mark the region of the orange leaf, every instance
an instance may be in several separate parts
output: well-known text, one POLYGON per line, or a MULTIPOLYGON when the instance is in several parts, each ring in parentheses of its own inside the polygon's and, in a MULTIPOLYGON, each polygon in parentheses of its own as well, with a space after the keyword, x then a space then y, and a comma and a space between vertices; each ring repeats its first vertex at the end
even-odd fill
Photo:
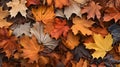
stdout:
POLYGON ((27 0, 27 4, 26 4, 28 8, 30 5, 39 5, 40 4, 40 0, 27 0))
POLYGON ((19 46, 17 43, 17 38, 14 36, 8 35, 10 34, 10 30, 7 30, 7 28, 0 28, 0 38, 1 36, 0 41, 0 48, 3 48, 3 52, 5 52, 7 57, 10 58, 11 55, 12 57, 15 51, 16 50, 20 47, 19 46))
POLYGON ((95 14, 97 18, 100 19, 101 15, 100 11, 98 11, 102 8, 97 2, 96 5, 94 1, 91 1, 88 6, 84 7, 85 8, 81 10, 82 15, 83 14, 86 13, 89 15, 87 15, 87 19, 93 18, 94 20, 95 14))
POLYGON ((79 39, 79 36, 75 36, 72 32, 69 32, 67 38, 66 42, 64 39, 63 41, 64 45, 68 48, 72 50, 73 49, 77 46, 78 46, 80 42, 79 41, 80 37, 79 39))
POLYGON ((66 24, 66 20, 62 20, 62 19, 55 18, 54 30, 50 32, 52 33, 49 33, 52 35, 50 36, 56 39, 57 39, 63 34, 64 37, 68 36, 67 35, 68 30, 69 32, 69 28, 66 24))
POLYGON ((41 22, 41 21, 46 24, 49 22, 53 22, 55 16, 54 11, 54 10, 53 6, 48 7, 44 6, 40 6, 37 8, 33 8, 32 10, 33 16, 34 16, 36 21, 41 22))
POLYGON ((114 7, 110 7, 104 12, 106 12, 103 18, 104 18, 104 21, 109 21, 113 19, 114 19, 116 23, 120 18, 120 12, 114 7))
POLYGON ((29 62, 32 63, 35 61, 38 62, 39 58, 39 54, 38 53, 43 50, 43 46, 39 45, 37 42, 35 37, 33 35, 31 39, 27 36, 25 36, 21 38, 20 41, 21 46, 23 46, 23 50, 22 48, 23 54, 21 55, 25 58, 29 58, 29 62))
POLYGON ((87 20, 83 18, 82 19, 78 17, 74 17, 76 18, 73 18, 73 23, 75 24, 71 27, 72 31, 74 34, 75 36, 79 31, 84 35, 88 34, 86 35, 92 35, 92 32, 89 28, 93 26, 91 25, 95 23, 94 22, 89 20, 87 20))
POLYGON ((55 7, 58 8, 62 8, 64 6, 68 6, 69 4, 69 0, 54 0, 55 2, 55 7))

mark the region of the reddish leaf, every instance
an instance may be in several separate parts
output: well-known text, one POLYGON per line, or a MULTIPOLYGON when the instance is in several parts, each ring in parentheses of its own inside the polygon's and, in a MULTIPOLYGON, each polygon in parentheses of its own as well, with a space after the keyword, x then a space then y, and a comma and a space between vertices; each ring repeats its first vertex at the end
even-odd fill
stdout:
POLYGON ((65 38, 67 35, 67 31, 68 33, 69 28, 66 24, 66 20, 62 20, 62 19, 55 18, 54 30, 50 33, 52 35, 50 36, 56 39, 58 39, 62 34, 65 38))
POLYGON ((40 4, 40 0, 27 0, 27 4, 26 4, 28 8, 30 5, 39 5, 40 4))

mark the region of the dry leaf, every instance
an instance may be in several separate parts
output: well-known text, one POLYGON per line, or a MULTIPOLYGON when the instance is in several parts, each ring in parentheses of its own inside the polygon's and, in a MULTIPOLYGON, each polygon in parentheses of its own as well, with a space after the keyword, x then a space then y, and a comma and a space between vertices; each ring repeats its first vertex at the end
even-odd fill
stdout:
POLYGON ((12 23, 7 22, 4 18, 8 16, 9 14, 10 13, 6 10, 4 10, 3 12, 2 7, 0 7, 0 26, 1 28, 5 26, 6 27, 10 26, 12 23))
POLYGON ((26 4, 28 8, 30 5, 39 5, 40 4, 40 0, 27 0, 27 4, 26 4))
POLYGON ((110 7, 104 12, 106 12, 103 18, 104 18, 104 21, 109 21, 113 19, 114 19, 116 23, 120 18, 120 12, 114 7, 110 7))
POLYGON ((86 47, 86 48, 91 49, 95 49, 95 52, 91 55, 95 58, 99 58, 99 57, 103 58, 106 54, 106 53, 112 49, 112 45, 113 41, 112 37, 109 33, 104 39, 100 34, 94 34, 93 36, 95 43, 84 43, 86 47))
POLYGON ((62 8, 64 6, 68 6, 69 4, 69 0, 54 0, 55 4, 55 7, 58 8, 62 8))
POLYGON ((58 19, 60 18, 55 18, 54 30, 50 32, 51 37, 56 38, 54 39, 58 39, 62 34, 65 38, 67 35, 68 30, 69 32, 69 28, 66 24, 66 20, 58 19))
POLYGON ((86 35, 92 35, 92 31, 88 29, 93 26, 91 25, 95 23, 94 22, 89 20, 83 19, 85 18, 80 19, 79 17, 75 17, 74 19, 73 17, 73 21, 74 25, 71 27, 73 34, 74 32, 74 35, 78 34, 79 31, 84 35, 88 34, 86 35))
POLYGON ((48 7, 44 6, 40 6, 37 8, 33 8, 32 10, 33 16, 34 16, 36 21, 41 22, 41 21, 46 24, 49 22, 53 22, 55 16, 54 11, 54 10, 53 6, 48 7))
POLYGON ((69 32, 67 36, 67 40, 64 41, 63 39, 63 41, 64 45, 68 48, 72 50, 77 46, 78 46, 80 42, 79 43, 80 37, 79 36, 75 36, 72 32, 69 32))
POLYGON ((74 12, 77 16, 81 17, 81 13, 80 12, 81 10, 79 4, 78 4, 75 2, 71 0, 70 1, 71 4, 67 7, 64 8, 64 13, 68 20, 70 16, 71 18, 71 16, 74 12))
POLYGON ((76 1, 77 3, 84 4, 89 0, 73 0, 76 1))
POLYGON ((31 29, 31 32, 34 36, 35 34, 35 36, 40 44, 41 44, 47 47, 52 50, 54 50, 54 49, 58 44, 59 41, 54 39, 50 38, 49 34, 45 34, 43 31, 43 24, 41 23, 35 22, 37 23, 33 25, 35 26, 31 29))
POLYGON ((19 48, 19 45, 17 43, 17 38, 15 36, 11 36, 11 34, 10 30, 7 30, 9 29, 2 27, 4 28, 0 28, 0 48, 3 48, 3 52, 5 52, 7 57, 10 58, 12 55, 13 57, 14 52, 19 48))
POLYGON ((10 11, 9 10, 11 17, 15 17, 18 13, 19 12, 20 12, 22 16, 26 17, 26 12, 27 8, 25 4, 26 2, 26 0, 13 0, 7 3, 8 8, 9 7, 12 7, 10 11))
POLYGON ((94 20, 95 16, 99 19, 100 19, 101 15, 100 11, 102 7, 97 3, 96 2, 96 5, 94 1, 91 1, 88 6, 84 7, 81 11, 82 14, 87 13, 88 15, 87 14, 87 19, 93 18, 94 20))
POLYGON ((13 29, 13 34, 17 37, 22 36, 22 34, 24 34, 30 36, 31 36, 30 31, 30 21, 29 23, 21 24, 14 26, 11 27, 12 31, 13 29))
POLYGON ((21 38, 20 39, 20 43, 23 48, 21 50, 23 51, 22 56, 25 58, 29 58, 29 63, 33 63, 34 61, 38 62, 39 58, 39 53, 41 50, 42 52, 44 48, 42 48, 44 47, 40 45, 36 42, 38 41, 36 39, 33 35, 32 38, 27 37, 29 36, 25 36, 21 38))

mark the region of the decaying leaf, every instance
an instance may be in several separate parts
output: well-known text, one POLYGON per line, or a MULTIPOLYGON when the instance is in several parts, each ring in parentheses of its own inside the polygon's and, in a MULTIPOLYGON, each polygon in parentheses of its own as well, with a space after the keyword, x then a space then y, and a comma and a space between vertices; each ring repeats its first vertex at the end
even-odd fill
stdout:
POLYGON ((36 39, 33 35, 30 39, 28 36, 23 36, 25 37, 20 38, 20 43, 23 48, 24 49, 20 49, 23 51, 22 56, 25 58, 29 58, 29 62, 32 63, 35 61, 38 62, 39 58, 39 52, 43 50, 44 49, 43 46, 38 44, 36 39))
POLYGON ((7 57, 10 58, 12 55, 13 57, 14 52, 19 48, 19 45, 17 43, 17 38, 15 36, 11 36, 10 30, 7 30, 9 29, 2 27, 4 28, 0 28, 0 48, 3 48, 3 52, 5 52, 7 57))
POLYGON ((28 8, 30 5, 39 5, 40 4, 40 0, 27 0, 27 4, 26 4, 28 8))
POLYGON ((4 18, 8 16, 9 14, 10 13, 6 10, 4 10, 3 12, 2 7, 0 7, 0 27, 5 27, 3 26, 7 27, 11 25, 12 23, 7 22, 4 18))
POLYGON ((22 16, 26 17, 26 13, 27 7, 25 6, 26 0, 13 0, 7 3, 7 5, 8 7, 12 7, 13 8, 9 11, 11 16, 11 17, 15 17, 18 13, 19 12, 20 12, 22 16))
POLYGON ((67 40, 64 41, 63 39, 63 41, 64 45, 68 48, 72 50, 73 49, 77 46, 78 46, 80 42, 79 43, 80 37, 79 36, 75 36, 72 32, 69 32, 67 36, 67 40))
POLYGON ((76 1, 77 3, 84 4, 89 0, 73 0, 76 1))
POLYGON ((106 53, 112 49, 112 45, 113 41, 112 37, 109 33, 107 36, 106 35, 104 39, 100 34, 94 34, 93 36, 95 43, 84 43, 86 47, 86 48, 91 49, 95 49, 95 52, 91 55, 95 58, 99 58, 99 57, 103 58, 106 54, 106 53))
POLYGON ((78 16, 81 17, 81 12, 80 14, 81 8, 80 10, 80 5, 75 2, 71 0, 70 1, 70 5, 67 7, 65 7, 64 13, 68 20, 70 18, 73 13, 74 13, 78 16))
POLYGON ((69 4, 69 0, 54 0, 55 4, 55 7, 58 8, 62 8, 64 6, 68 6, 69 4))
POLYGON ((58 39, 62 34, 65 38, 67 35, 68 30, 69 32, 69 28, 66 23, 66 20, 58 19, 60 18, 55 18, 55 21, 54 28, 50 33, 51 37, 56 38, 54 39, 58 39))
POLYGON ((73 23, 75 24, 71 27, 73 34, 74 32, 74 35, 78 34, 79 31, 84 35, 88 34, 86 35, 92 35, 92 31, 88 29, 92 26, 93 23, 94 25, 94 22, 89 20, 87 20, 83 18, 82 19, 78 17, 74 17, 76 18, 73 18, 73 23))
POLYGON ((53 22, 53 21, 55 17, 54 10, 53 6, 48 7, 46 6, 40 6, 37 8, 33 8, 32 10, 33 16, 34 16, 36 21, 41 22, 41 21, 46 24, 49 22, 53 22))
POLYGON ((95 16, 99 19, 100 19, 101 15, 100 11, 102 7, 97 3, 96 2, 96 5, 94 1, 91 1, 88 6, 84 7, 81 11, 82 14, 87 13, 88 15, 87 14, 87 19, 93 18, 94 20, 95 16))
POLYGON ((104 21, 109 21, 113 19, 114 19, 116 23, 120 18, 120 12, 114 7, 110 7, 107 9, 106 9, 105 13, 106 12, 103 18, 104 18, 104 21))
POLYGON ((13 34, 17 37, 21 36, 23 34, 30 36, 31 36, 30 31, 30 21, 29 23, 21 24, 15 26, 15 25, 10 28, 13 30, 13 34))
POLYGON ((44 31, 43 28, 43 24, 41 23, 35 22, 37 23, 33 25, 35 26, 31 29, 31 33, 34 34, 37 39, 39 43, 47 47, 52 50, 54 50, 54 49, 58 44, 59 41, 54 39, 50 38, 49 34, 46 34, 42 31, 44 31))

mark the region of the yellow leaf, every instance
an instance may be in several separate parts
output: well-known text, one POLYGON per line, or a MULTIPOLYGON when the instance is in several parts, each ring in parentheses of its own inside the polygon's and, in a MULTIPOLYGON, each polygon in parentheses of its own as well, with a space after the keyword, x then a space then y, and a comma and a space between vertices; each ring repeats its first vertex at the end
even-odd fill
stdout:
POLYGON ((79 36, 75 36, 72 32, 69 32, 67 38, 67 40, 62 42, 64 43, 64 45, 68 48, 72 50, 73 49, 77 46, 78 46, 80 42, 79 41, 80 37, 79 36))
POLYGON ((84 35, 87 35, 85 34, 90 35, 92 34, 92 32, 90 29, 89 31, 89 27, 91 27, 93 23, 94 25, 94 22, 89 20, 78 18, 80 17, 75 17, 74 19, 73 17, 73 22, 74 24, 71 28, 73 33, 76 35, 79 31, 84 35))
POLYGON ((32 63, 35 61, 38 62, 39 58, 39 54, 38 53, 43 50, 43 46, 42 46, 38 44, 35 37, 32 37, 31 39, 27 36, 25 36, 21 38, 20 43, 22 47, 23 45, 23 50, 22 48, 23 54, 21 55, 25 58, 29 58, 29 62, 32 63))
POLYGON ((54 10, 53 6, 49 7, 43 6, 39 6, 37 9, 35 8, 32 9, 33 16, 35 17, 36 21, 42 22, 41 21, 46 24, 46 23, 51 22, 53 21, 55 17, 54 10))
POLYGON ((95 43, 84 43, 86 46, 86 48, 91 49, 95 49, 96 51, 91 55, 95 58, 103 57, 102 58, 106 55, 106 52, 110 51, 112 49, 112 45, 113 41, 112 37, 109 33, 104 39, 100 34, 94 34, 93 36, 95 43))

